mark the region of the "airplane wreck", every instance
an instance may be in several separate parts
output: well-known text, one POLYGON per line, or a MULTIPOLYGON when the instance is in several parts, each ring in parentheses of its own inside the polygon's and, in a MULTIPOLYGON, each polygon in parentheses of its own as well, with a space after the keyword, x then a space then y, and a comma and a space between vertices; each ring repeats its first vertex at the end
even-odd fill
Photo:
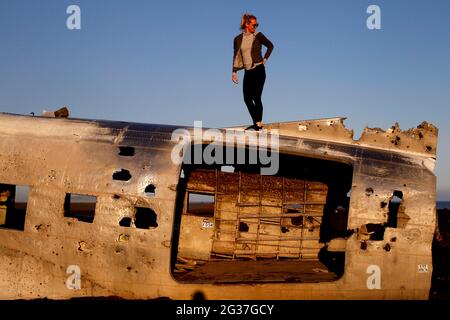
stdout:
MULTIPOLYGON (((397 124, 388 129, 366 128, 359 140, 354 140, 353 131, 344 127, 344 118, 274 123, 264 126, 268 135, 277 132, 279 168, 276 174, 261 175, 262 163, 226 165, 211 163, 173 163, 171 157, 175 144, 171 134, 180 127, 111 121, 14 115, 2 113, 0 117, 0 235, 0 299, 66 299, 86 297, 119 297, 127 299, 192 299, 196 294, 208 299, 429 299, 432 273, 432 243, 436 225, 436 178, 434 174, 438 129, 425 121, 416 128, 402 131, 397 124)), ((251 139, 245 145, 222 150, 227 154, 248 153, 257 146, 251 139)), ((185 150, 188 154, 197 146, 203 148, 213 141, 206 137, 191 143, 185 150)), ((247 135, 260 135, 237 127, 220 129, 219 132, 234 131, 247 135)), ((193 135, 193 128, 185 127, 186 135, 193 135)))

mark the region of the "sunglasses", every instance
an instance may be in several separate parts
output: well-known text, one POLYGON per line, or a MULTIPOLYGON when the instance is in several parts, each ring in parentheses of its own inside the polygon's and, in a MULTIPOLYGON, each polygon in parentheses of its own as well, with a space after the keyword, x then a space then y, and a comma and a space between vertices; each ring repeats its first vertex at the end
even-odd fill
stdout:
POLYGON ((256 28, 260 25, 258 23, 257 23, 252 26, 256 28))

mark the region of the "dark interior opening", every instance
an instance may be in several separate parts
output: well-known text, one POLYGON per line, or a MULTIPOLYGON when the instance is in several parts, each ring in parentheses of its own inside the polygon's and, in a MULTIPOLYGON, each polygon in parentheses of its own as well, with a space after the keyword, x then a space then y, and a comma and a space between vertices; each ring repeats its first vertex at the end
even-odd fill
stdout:
POLYGON ((158 227, 157 219, 157 215, 156 214, 152 209, 143 207, 136 207, 135 222, 135 223, 136 228, 145 229, 154 228, 158 227))
MULTIPOLYGON (((380 207, 384 208, 388 205, 388 218, 386 223, 369 223, 362 226, 359 230, 359 235, 361 239, 366 240, 382 241, 384 238, 385 231, 387 227, 392 228, 405 228, 410 218, 405 212, 405 209, 403 203, 403 191, 395 190, 389 201, 389 204, 383 201, 380 203, 380 207)), ((362 249, 365 250, 366 249, 366 245, 362 243, 362 249)), ((387 246, 384 250, 389 251, 391 247, 387 246)))
POLYGON ((395 190, 392 197, 389 202, 388 209, 389 210, 388 215, 388 219, 387 226, 390 227, 395 228, 399 227, 400 228, 404 227, 405 224, 403 220, 409 220, 409 217, 407 218, 402 209, 403 194, 402 191, 396 190, 395 190))
POLYGON ((82 222, 89 223, 93 223, 95 215, 96 200, 96 196, 76 194, 67 193, 65 197, 64 208, 64 217, 69 218, 74 218, 82 222))
POLYGON ((23 231, 24 229, 26 213, 29 191, 29 186, 25 186, 5 184, 0 184, 0 228, 9 229, 19 230, 23 231))
POLYGON ((132 176, 131 175, 129 171, 125 169, 121 169, 118 171, 114 172, 113 176, 113 180, 126 181, 130 180, 132 176))
POLYGON ((156 188, 153 184, 148 184, 150 185, 147 185, 144 191, 144 193, 148 196, 154 197, 155 196, 156 188))
POLYGON ((119 225, 123 227, 130 227, 131 225, 131 221, 133 220, 129 217, 125 217, 120 220, 119 225))
POLYGON ((130 157, 135 155, 135 151, 134 147, 124 146, 120 146, 119 149, 119 155, 121 156, 125 156, 130 157))
MULTIPOLYGON (((279 171, 274 175, 260 175, 262 164, 232 164, 233 170, 223 170, 223 164, 183 164, 184 177, 180 177, 177 193, 171 268, 176 281, 190 283, 315 282, 334 281, 343 275, 345 259, 345 248, 328 249, 328 243, 334 239, 349 237, 347 228, 349 201, 353 169, 350 165, 333 161, 283 154, 279 154, 279 171), (203 209, 208 207, 210 224, 205 227, 203 216, 193 214, 191 198, 193 194, 207 194, 210 198, 202 204, 203 209)), ((225 156, 229 149, 224 148, 225 156)), ((234 148, 233 153, 237 154, 238 150, 234 148)))

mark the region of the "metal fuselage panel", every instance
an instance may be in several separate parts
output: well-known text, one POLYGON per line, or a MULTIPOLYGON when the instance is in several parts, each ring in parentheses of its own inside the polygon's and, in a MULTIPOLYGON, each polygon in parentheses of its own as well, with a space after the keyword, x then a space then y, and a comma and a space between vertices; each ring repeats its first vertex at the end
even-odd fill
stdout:
POLYGON ((395 190, 402 191, 404 211, 409 218, 406 226, 399 228, 386 228, 383 240, 364 240, 366 245, 362 248, 362 240, 357 232, 347 240, 344 276, 335 282, 317 283, 281 283, 237 284, 186 284, 175 281, 170 271, 172 238, 177 187, 182 165, 171 162, 171 153, 175 144, 170 138, 175 126, 133 124, 124 122, 53 119, 1 114, 0 119, 0 183, 30 186, 24 231, 0 228, 0 299, 33 299, 37 298, 66 299, 75 297, 116 296, 131 299, 149 299, 163 297, 178 299, 190 299, 195 292, 201 291, 207 299, 427 299, 431 283, 432 264, 431 247, 435 225, 435 175, 424 166, 425 156, 364 147, 358 145, 303 138, 280 137, 280 153, 344 162, 353 166, 353 175, 348 224, 348 228, 357 230, 368 223, 379 224, 387 221, 387 209, 381 204, 388 202, 395 190), (64 217, 64 201, 66 193, 92 195, 97 197, 94 223, 88 223, 64 217), (149 207, 157 214, 158 227, 149 229, 125 228, 118 225, 122 217, 133 216, 136 207, 149 207), (67 270, 70 265, 79 266, 81 273, 81 288, 77 290, 68 289, 66 282, 69 276, 67 270), (379 266, 381 273, 381 288, 369 289, 370 266, 379 266), (111 177, 120 169, 127 169, 132 177, 127 181, 118 181, 111 177), (135 148, 135 156, 127 157, 119 155, 119 145, 135 148), (146 195, 145 188, 150 184, 155 185, 155 196, 146 195))

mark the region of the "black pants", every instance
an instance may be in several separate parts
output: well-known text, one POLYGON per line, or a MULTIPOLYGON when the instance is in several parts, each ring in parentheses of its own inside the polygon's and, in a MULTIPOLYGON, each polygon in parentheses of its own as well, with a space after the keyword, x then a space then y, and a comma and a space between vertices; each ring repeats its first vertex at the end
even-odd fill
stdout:
POLYGON ((264 64, 261 64, 256 67, 250 70, 245 70, 243 82, 243 94, 245 103, 252 118, 254 124, 262 121, 263 111, 263 107, 262 103, 261 98, 266 77, 265 69, 264 64))

